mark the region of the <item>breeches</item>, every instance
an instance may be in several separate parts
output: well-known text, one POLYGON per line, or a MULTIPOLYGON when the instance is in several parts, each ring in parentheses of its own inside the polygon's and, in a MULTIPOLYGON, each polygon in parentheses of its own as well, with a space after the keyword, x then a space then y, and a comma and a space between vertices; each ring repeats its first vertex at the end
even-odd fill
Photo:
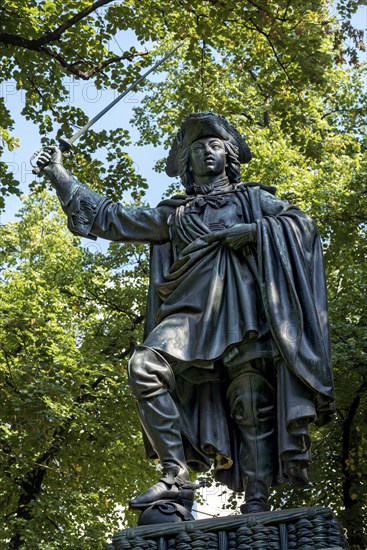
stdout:
MULTIPOLYGON (((224 368, 224 377, 215 377, 215 382, 223 381, 223 391, 226 396, 230 414, 236 423, 241 433, 248 433, 252 429, 263 433, 274 432, 272 438, 277 443, 279 460, 284 463, 292 461, 306 465, 310 459, 310 439, 307 425, 316 418, 313 394, 290 370, 278 356, 277 358, 258 358, 240 365, 224 368)), ((181 375, 191 384, 191 378, 184 372, 191 367, 174 361, 153 349, 141 345, 135 349, 128 366, 129 385, 136 400, 151 399, 162 393, 171 392, 175 389, 176 376, 181 375)), ((204 376, 209 371, 203 367, 204 376)), ((192 385, 196 384, 198 380, 193 380, 192 385)), ((195 370, 200 371, 199 366, 195 370)))
MULTIPOLYGON (((181 363, 169 361, 165 356, 153 349, 142 346, 137 346, 129 362, 128 369, 128 378, 130 387, 134 397, 138 400, 149 399, 166 391, 172 392, 175 387, 175 376, 190 367, 181 363)), ((227 367, 229 388, 228 386, 227 397, 231 405, 231 410, 236 407, 239 395, 243 394, 244 384, 250 394, 254 394, 261 386, 260 395, 256 400, 255 407, 260 409, 266 397, 267 402, 276 392, 276 377, 273 359, 256 359, 235 367, 227 367), (244 383, 257 378, 257 383, 244 383)), ((246 415, 254 414, 254 412, 247 411, 246 415)))

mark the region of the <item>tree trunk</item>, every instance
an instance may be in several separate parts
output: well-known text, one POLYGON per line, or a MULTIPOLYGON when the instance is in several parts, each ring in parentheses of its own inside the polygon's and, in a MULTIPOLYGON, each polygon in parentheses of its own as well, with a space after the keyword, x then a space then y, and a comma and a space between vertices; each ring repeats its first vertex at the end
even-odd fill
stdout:
POLYGON ((361 444, 361 437, 359 433, 356 429, 356 419, 362 395, 367 388, 367 383, 363 382, 353 400, 343 421, 342 434, 342 470, 344 478, 342 483, 343 499, 345 509, 341 516, 342 522, 347 531, 347 538, 352 550, 363 550, 367 548, 367 534, 364 526, 365 512, 363 506, 361 488, 361 482, 358 472, 360 471, 358 449, 361 444))

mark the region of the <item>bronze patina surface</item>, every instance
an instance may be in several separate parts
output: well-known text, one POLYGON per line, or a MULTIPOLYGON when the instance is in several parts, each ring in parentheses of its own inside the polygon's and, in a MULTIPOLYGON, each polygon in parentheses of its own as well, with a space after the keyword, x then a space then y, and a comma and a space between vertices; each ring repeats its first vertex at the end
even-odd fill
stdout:
POLYGON ((245 501, 241 508, 242 513, 269 511, 268 497, 271 486, 285 480, 297 486, 306 485, 310 451, 309 423, 316 422, 321 425, 329 419, 334 409, 325 278, 321 243, 316 226, 310 217, 296 207, 276 197, 275 189, 262 183, 241 182, 240 165, 251 160, 251 152, 245 140, 228 121, 212 113, 197 113, 186 118, 177 135, 167 160, 167 174, 180 177, 187 193, 163 201, 155 208, 129 207, 111 201, 82 185, 63 168, 59 151, 45 153, 39 162, 55 186, 72 232, 77 235, 123 242, 149 243, 151 247, 151 268, 145 339, 136 349, 129 363, 129 383, 136 401, 149 457, 159 457, 163 470, 161 481, 131 500, 130 507, 143 510, 163 501, 191 510, 195 487, 190 481, 187 465, 203 473, 214 460, 216 478, 234 491, 245 491, 245 501))

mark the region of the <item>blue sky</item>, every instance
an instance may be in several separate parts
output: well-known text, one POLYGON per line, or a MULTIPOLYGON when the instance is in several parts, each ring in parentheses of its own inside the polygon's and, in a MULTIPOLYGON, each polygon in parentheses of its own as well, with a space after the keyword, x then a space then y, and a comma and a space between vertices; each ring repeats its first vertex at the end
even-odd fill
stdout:
MULTIPOLYGON (((22 92, 16 90, 14 82, 8 82, 0 86, 0 94, 6 97, 6 101, 15 120, 13 135, 20 137, 20 147, 13 151, 4 154, 2 160, 9 163, 22 183, 22 192, 27 193, 30 182, 34 180, 29 161, 31 156, 39 146, 40 140, 37 126, 23 118, 21 113, 24 103, 24 97, 22 92)), ((152 170, 156 162, 166 154, 162 147, 145 146, 141 147, 133 145, 127 149, 134 160, 141 175, 147 179, 149 186, 145 199, 152 205, 158 202, 171 181, 165 174, 158 174, 152 170)), ((71 78, 69 84, 70 96, 70 102, 83 108, 88 117, 92 117, 109 103, 114 97, 113 93, 108 91, 97 92, 92 83, 74 82, 71 78)), ((138 105, 143 94, 131 93, 108 113, 96 126, 96 130, 103 128, 111 129, 117 126, 129 129, 135 143, 139 138, 138 132, 130 124, 134 106, 138 105)), ((202 489, 204 498, 210 496, 210 505, 200 506, 199 518, 204 517, 200 514, 223 514, 221 507, 226 497, 221 494, 221 490, 217 488, 202 489), (217 492, 216 496, 213 491, 217 492)), ((15 197, 7 198, 5 213, 0 216, 0 223, 5 223, 14 218, 21 205, 21 201, 15 197)), ((358 28, 366 30, 367 26, 367 5, 360 8, 353 20, 353 24, 358 28)), ((107 245, 106 241, 95 242, 82 238, 83 245, 92 250, 106 250, 107 245)), ((367 47, 367 39, 365 30, 365 41, 367 47)), ((50 135, 50 140, 55 136, 50 135)), ((229 511, 223 511, 227 515, 229 511)))
MULTIPOLYGON (((16 91, 14 82, 6 82, 0 86, 0 94, 5 96, 7 104, 15 120, 13 135, 20 137, 20 147, 11 152, 4 153, 2 160, 10 164, 11 168, 22 183, 21 190, 27 194, 29 184, 34 179, 29 161, 31 156, 39 146, 39 135, 37 126, 23 118, 21 113, 24 103, 24 94, 20 91, 16 91)), ((131 145, 128 149, 139 173, 147 179, 149 186, 146 195, 146 199, 152 206, 158 202, 171 181, 165 174, 157 174, 153 169, 156 162, 166 154, 162 147, 144 146, 131 145)), ((69 101, 83 108, 88 117, 92 117, 109 103, 115 97, 111 91, 97 91, 91 83, 70 80, 67 84, 69 88, 69 101)), ((133 107, 139 104, 142 94, 132 92, 119 103, 96 124, 95 129, 97 130, 102 128, 111 129, 117 126, 129 129, 134 143, 140 138, 136 129, 131 126, 130 122, 133 112, 133 107)), ((13 219, 21 205, 21 201, 15 197, 9 197, 6 202, 5 212, 1 215, 0 222, 4 223, 13 219)), ((352 22, 358 28, 365 30, 365 41, 367 46, 366 30, 367 26, 367 5, 360 8, 352 22)), ((131 36, 128 44, 131 46, 131 36)), ((55 136, 50 135, 50 140, 55 136)), ((121 47, 125 46, 121 41, 121 47)))

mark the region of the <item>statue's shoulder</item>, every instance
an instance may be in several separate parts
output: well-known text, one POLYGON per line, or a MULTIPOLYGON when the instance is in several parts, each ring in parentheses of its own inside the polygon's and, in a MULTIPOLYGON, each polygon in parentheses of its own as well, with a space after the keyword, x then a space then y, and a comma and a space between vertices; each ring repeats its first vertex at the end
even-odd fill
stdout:
POLYGON ((249 193, 253 192, 255 188, 260 189, 269 193, 273 195, 276 195, 277 190, 275 186, 271 186, 263 184, 259 182, 241 182, 236 186, 236 190, 239 190, 244 192, 248 191, 249 193))

